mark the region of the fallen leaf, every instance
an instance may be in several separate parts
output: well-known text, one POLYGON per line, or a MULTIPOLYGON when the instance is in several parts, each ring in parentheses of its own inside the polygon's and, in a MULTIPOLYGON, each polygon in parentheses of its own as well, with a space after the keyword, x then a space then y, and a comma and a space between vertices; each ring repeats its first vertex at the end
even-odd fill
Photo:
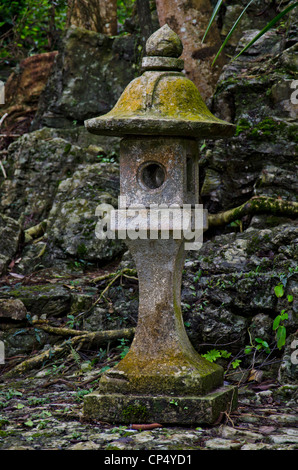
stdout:
POLYGON ((270 434, 276 430, 276 427, 272 426, 261 426, 259 429, 259 431, 263 434, 269 435, 270 434))
POLYGON ((21 274, 15 273, 9 273, 9 275, 15 278, 19 279, 23 279, 25 276, 21 274))
POLYGON ((259 383, 262 381, 263 373, 264 372, 254 369, 253 368, 250 372, 250 373, 247 380, 250 381, 255 381, 259 383))
POLYGON ((29 419, 29 420, 24 423, 26 426, 32 427, 34 424, 32 421, 32 420, 29 419))

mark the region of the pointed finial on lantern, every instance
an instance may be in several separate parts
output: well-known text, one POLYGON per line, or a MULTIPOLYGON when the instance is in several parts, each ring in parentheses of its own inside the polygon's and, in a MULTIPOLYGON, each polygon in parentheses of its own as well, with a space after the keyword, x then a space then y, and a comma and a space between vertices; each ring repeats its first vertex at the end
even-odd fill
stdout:
POLYGON ((166 70, 181 71, 184 67, 184 61, 179 58, 183 50, 183 45, 178 35, 166 24, 149 37, 146 43, 146 57, 143 58, 142 63, 142 67, 143 71, 150 70, 166 70))

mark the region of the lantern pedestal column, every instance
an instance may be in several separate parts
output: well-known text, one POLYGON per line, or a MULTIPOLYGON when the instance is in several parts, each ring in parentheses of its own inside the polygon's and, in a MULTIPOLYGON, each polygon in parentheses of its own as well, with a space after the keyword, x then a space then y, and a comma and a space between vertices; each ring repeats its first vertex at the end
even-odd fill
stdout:
POLYGON ((147 423, 158 422, 164 424, 212 424, 218 417, 220 413, 234 408, 237 393, 234 386, 223 386, 223 368, 204 359, 197 353, 191 344, 185 330, 180 305, 181 279, 184 260, 184 252, 183 240, 162 240, 140 240, 126 241, 136 264, 139 282, 139 316, 135 336, 128 354, 116 366, 105 373, 101 379, 98 390, 86 396, 84 402, 84 412, 85 416, 109 422, 130 423, 147 423))

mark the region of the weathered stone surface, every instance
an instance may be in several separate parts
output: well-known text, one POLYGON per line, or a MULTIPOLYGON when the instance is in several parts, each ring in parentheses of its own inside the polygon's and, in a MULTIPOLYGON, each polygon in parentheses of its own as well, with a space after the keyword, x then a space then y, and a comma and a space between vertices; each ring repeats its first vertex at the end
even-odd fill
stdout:
POLYGON ((148 71, 152 70, 159 71, 169 70, 174 71, 182 71, 184 67, 184 62, 182 59, 178 59, 170 57, 163 57, 147 56, 142 59, 142 70, 144 71, 148 71))
POLYGON ((56 317, 62 316, 70 311, 71 299, 71 294, 69 290, 61 285, 53 285, 48 285, 18 286, 7 291, 1 291, 1 297, 3 302, 8 301, 7 299, 15 299, 12 301, 20 301, 26 308, 31 317, 37 316, 37 318, 43 317, 44 318, 53 316, 56 317))
POLYGON ((16 355, 29 355, 34 351, 43 347, 48 343, 48 334, 41 330, 37 328, 36 329, 32 328, 27 329, 23 328, 10 328, 9 330, 5 330, 0 332, 1 339, 4 343, 5 347, 5 357, 8 358, 12 357, 16 355))
POLYGON ((278 375, 279 382, 282 384, 297 384, 298 380, 298 363, 297 365, 298 357, 298 352, 297 354, 298 346, 298 335, 294 333, 287 338, 285 349, 283 356, 282 361, 279 368, 278 375))
POLYGON ((84 404, 84 415, 93 419, 97 418, 104 421, 115 423, 151 423, 157 421, 162 424, 190 425, 201 424, 213 424, 218 418, 220 414, 228 409, 234 410, 237 400, 237 392, 236 387, 223 387, 209 394, 202 396, 189 396, 165 395, 161 396, 147 395, 120 395, 113 393, 106 395, 96 392, 90 394, 85 397, 84 404))
POLYGON ((64 180, 60 184, 50 212, 48 218, 47 232, 45 237, 48 241, 48 247, 44 257, 48 263, 68 258, 82 262, 96 262, 100 260, 110 260, 123 252, 123 244, 120 240, 98 239, 95 231, 96 225, 99 221, 99 215, 96 215, 96 208, 102 204, 108 204, 117 208, 117 196, 119 189, 119 169, 116 163, 96 163, 79 167, 72 177, 64 180))
POLYGON ((0 318, 4 318, 14 320, 21 320, 25 319, 27 312, 27 311, 24 305, 20 300, 16 299, 0 299, 0 318))
POLYGON ((108 114, 87 120, 85 124, 89 132, 100 135, 122 136, 126 135, 185 136, 201 139, 212 135, 213 138, 228 137, 233 135, 235 130, 234 126, 217 118, 210 112, 193 82, 185 77, 184 73, 170 72, 147 71, 139 77, 133 80, 125 89, 114 108, 108 114))
POLYGON ((297 327, 296 282, 295 263, 297 244, 297 231, 295 225, 281 225, 273 228, 261 230, 251 229, 241 233, 233 233, 220 235, 204 243, 199 253, 188 253, 185 268, 182 284, 182 304, 185 321, 190 323, 187 331, 195 347, 199 348, 200 343, 215 344, 220 333, 220 343, 229 345, 235 351, 250 343, 248 327, 252 338, 260 337, 274 345, 274 333, 272 329, 273 320, 284 308, 288 313, 287 328, 288 334, 296 331, 297 327), (281 282, 281 278, 285 280, 284 294, 278 299, 273 288, 281 282), (287 299, 287 295, 292 295, 295 301, 289 303, 287 299))
POLYGON ((35 225, 46 217, 52 205, 52 201, 57 189, 58 182, 70 176, 78 163, 82 161, 83 157, 81 149, 72 145, 66 140, 50 136, 47 130, 40 130, 29 134, 25 134, 9 146, 7 159, 5 163, 7 175, 6 179, 0 175, 1 192, 0 209, 8 215, 20 220, 25 228, 35 225))
POLYGON ((210 439, 205 442, 206 449, 213 450, 240 450, 242 446, 244 443, 244 441, 238 440, 236 442, 231 440, 218 438, 213 438, 215 439, 210 439))
MULTIPOLYGON (((218 391, 223 384, 223 371, 221 367, 206 360, 195 351, 187 336, 182 319, 181 304, 181 280, 184 257, 184 236, 177 239, 172 234, 168 237, 159 236, 155 239, 144 237, 126 236, 126 243, 135 261, 139 283, 139 304, 138 321, 134 338, 129 351, 119 363, 101 377, 98 394, 85 398, 85 415, 107 421, 126 421, 122 409, 134 407, 131 396, 140 396, 147 413, 146 421, 159 420, 174 423, 182 422, 183 418, 166 406, 167 399, 174 390, 176 397, 183 397, 184 409, 190 408, 190 413, 184 416, 185 422, 191 423, 206 420, 210 423, 215 421, 231 399, 226 390, 218 391), (215 405, 220 394, 221 406, 215 405)), ((167 204, 176 203, 180 207, 197 202, 198 182, 197 162, 198 154, 195 139, 185 139, 185 136, 211 135, 215 138, 220 135, 233 133, 233 127, 216 119, 208 110, 194 84, 182 74, 175 72, 164 73, 155 71, 145 73, 128 86, 111 112, 86 122, 87 129, 95 134, 134 135, 122 140, 120 148, 120 163, 121 169, 120 196, 126 198, 125 207, 132 208, 141 204, 148 208, 152 204, 167 204), (155 136, 147 139, 143 134, 155 136), (175 135, 174 139, 169 139, 167 135, 175 135)), ((147 40, 149 54, 178 56, 176 36, 166 25, 147 40)))
POLYGON ((39 103, 39 107, 33 123, 33 129, 44 126, 55 127, 72 126, 74 120, 82 124, 85 119, 108 112, 116 102, 124 88, 134 76, 135 50, 135 36, 128 36, 112 38, 96 32, 83 29, 69 28, 66 34, 63 47, 58 56, 51 75, 39 103))
MULTIPOLYGON (((230 38, 226 46, 227 53, 231 52, 234 53, 236 47, 243 34, 243 31, 252 30, 258 28, 261 30, 276 14, 276 12, 273 5, 268 5, 264 11, 264 5, 261 0, 257 0, 247 9, 230 38)), ((221 11, 220 14, 223 16, 222 21, 222 25, 220 33, 222 37, 226 37, 234 24, 243 10, 243 5, 237 1, 232 4, 226 6, 226 12, 221 11)))
POLYGON ((165 25, 152 34, 146 43, 146 55, 151 56, 172 57, 177 58, 181 55, 183 50, 183 46, 181 41, 178 35, 166 24, 165 25))
POLYGON ((0 213, 0 274, 3 274, 9 263, 13 257, 16 253, 21 239, 21 228, 19 223, 15 220, 7 216, 0 213))
MULTIPOLYGON (((296 121, 297 107, 290 98, 293 91, 291 86, 297 53, 297 47, 284 32, 283 41, 277 31, 269 31, 239 58, 224 67, 214 95, 211 110, 215 115, 236 125, 236 132, 234 137, 224 143, 220 141, 213 143, 209 141, 204 150, 200 165, 206 176, 202 191, 202 201, 209 210, 214 213, 239 205, 254 195, 263 195, 295 201, 297 196, 297 185, 295 156, 297 152, 297 125, 296 121)), ((256 31, 248 31, 241 39, 237 51, 253 37, 256 31)), ((270 224, 270 217, 258 218, 258 226, 266 226, 266 219, 270 224)), ((275 224, 279 218, 275 218, 275 224)))
POLYGON ((100 382, 100 388, 105 392, 156 394, 168 395, 171 390, 182 396, 203 395, 222 385, 222 368, 210 363, 198 355, 190 343, 185 331, 182 321, 179 299, 183 253, 180 240, 161 240, 151 241, 149 248, 144 240, 137 242, 130 241, 129 245, 137 266, 140 285, 140 298, 137 330, 130 351, 118 365, 105 373, 100 382), (153 242, 157 263, 149 263, 152 256, 153 242), (174 278, 168 275, 169 271, 177 273, 174 278), (151 292, 155 292, 154 299, 151 292))

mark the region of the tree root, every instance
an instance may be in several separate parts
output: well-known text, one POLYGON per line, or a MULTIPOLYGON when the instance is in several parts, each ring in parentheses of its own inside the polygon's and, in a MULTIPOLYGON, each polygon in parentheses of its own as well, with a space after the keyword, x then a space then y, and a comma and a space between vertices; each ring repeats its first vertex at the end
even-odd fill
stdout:
POLYGON ((125 268, 124 269, 111 273, 106 274, 95 278, 90 280, 90 283, 95 283, 111 278, 113 278, 113 282, 119 277, 123 274, 126 278, 127 277, 135 276, 137 272, 135 269, 125 268))
POLYGON ((74 335, 74 337, 65 341, 60 345, 53 346, 54 347, 23 361, 2 376, 1 381, 6 378, 12 377, 16 375, 21 375, 33 369, 40 368, 47 361, 51 361, 60 357, 75 348, 78 350, 83 347, 99 347, 123 338, 123 339, 132 340, 135 332, 135 328, 130 328, 115 330, 98 331, 94 332, 78 331, 65 328, 58 328, 40 324, 38 327, 49 332, 61 335, 74 335))
POLYGON ((235 220, 240 219, 245 215, 254 214, 260 214, 269 213, 278 216, 297 217, 298 213, 298 203, 264 196, 255 196, 243 204, 235 208, 215 214, 208 214, 208 226, 211 228, 227 224, 235 220))

